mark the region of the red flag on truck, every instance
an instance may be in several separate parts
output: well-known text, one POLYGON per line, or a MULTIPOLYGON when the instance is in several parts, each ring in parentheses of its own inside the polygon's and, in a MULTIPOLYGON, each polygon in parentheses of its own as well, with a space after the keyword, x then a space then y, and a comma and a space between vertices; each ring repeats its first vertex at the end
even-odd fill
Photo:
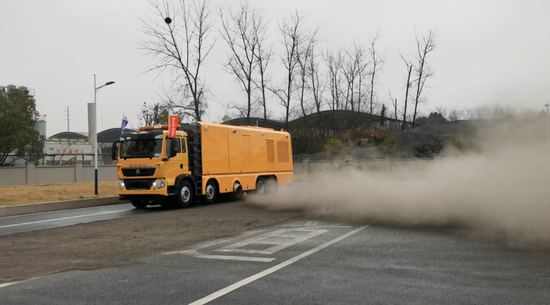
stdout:
POLYGON ((176 136, 176 132, 178 124, 179 117, 172 111, 170 109, 169 114, 169 128, 168 137, 171 138, 175 138, 176 136))

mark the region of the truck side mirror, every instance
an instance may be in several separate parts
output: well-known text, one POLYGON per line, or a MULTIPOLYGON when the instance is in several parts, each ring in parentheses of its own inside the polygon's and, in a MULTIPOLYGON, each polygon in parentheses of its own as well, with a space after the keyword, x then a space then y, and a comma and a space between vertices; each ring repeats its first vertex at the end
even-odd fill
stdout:
POLYGON ((171 139, 170 142, 170 152, 169 157, 175 157, 179 151, 179 139, 171 139))
POLYGON ((111 157, 112 160, 116 160, 118 159, 118 155, 119 141, 115 141, 112 146, 111 157))

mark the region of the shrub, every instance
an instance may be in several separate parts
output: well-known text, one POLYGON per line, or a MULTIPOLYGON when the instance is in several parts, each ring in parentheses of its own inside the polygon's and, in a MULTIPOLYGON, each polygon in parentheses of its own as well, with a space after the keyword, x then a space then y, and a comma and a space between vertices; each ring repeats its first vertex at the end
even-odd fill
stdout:
POLYGON ((445 150, 451 149, 455 149, 462 152, 466 151, 469 147, 469 143, 467 138, 465 134, 461 133, 457 133, 450 136, 445 145, 445 150))
POLYGON ((336 139, 329 139, 325 145, 324 144, 324 149, 323 153, 325 157, 330 159, 331 160, 332 160, 336 157, 341 155, 343 151, 343 145, 341 141, 336 139))
POLYGON ((384 143, 381 148, 381 151, 383 155, 388 157, 391 158, 398 157, 401 152, 403 148, 403 147, 399 145, 398 140, 397 138, 393 137, 386 137, 388 138, 384 139, 384 143))

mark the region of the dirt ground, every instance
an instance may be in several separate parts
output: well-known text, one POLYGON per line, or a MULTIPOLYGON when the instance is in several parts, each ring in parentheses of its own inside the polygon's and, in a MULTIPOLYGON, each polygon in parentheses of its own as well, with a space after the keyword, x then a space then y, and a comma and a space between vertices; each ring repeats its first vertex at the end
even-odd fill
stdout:
POLYGON ((53 184, 29 185, 21 186, 0 186, 0 207, 10 206, 23 204, 61 201, 105 197, 118 196, 117 190, 118 182, 100 182, 98 185, 98 196, 95 196, 95 182, 77 183, 53 184))

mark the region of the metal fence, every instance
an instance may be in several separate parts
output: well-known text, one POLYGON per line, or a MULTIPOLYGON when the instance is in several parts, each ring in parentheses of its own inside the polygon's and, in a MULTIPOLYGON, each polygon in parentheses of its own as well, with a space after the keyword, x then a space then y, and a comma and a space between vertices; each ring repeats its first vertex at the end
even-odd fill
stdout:
MULTIPOLYGON (((25 185, 63 183, 94 182, 94 165, 77 160, 70 164, 53 166, 49 165, 45 166, 36 166, 32 163, 29 163, 25 166, 12 166, 0 167, 0 186, 17 185, 25 185)), ((356 167, 357 161, 361 161, 362 171, 367 172, 415 171, 421 171, 435 159, 395 159, 391 160, 387 159, 357 159, 351 161, 350 167, 356 167)), ((316 175, 328 174, 328 168, 331 162, 328 160, 317 160, 313 161, 305 157, 302 161, 294 161, 294 174, 303 175, 311 174, 316 175)), ((102 182, 113 182, 118 180, 116 170, 116 164, 104 164, 101 162, 98 168, 98 180, 102 182)), ((344 160, 334 161, 335 167, 344 160)), ((435 160, 440 159, 436 156, 435 160)))
MULTIPOLYGON (((10 166, 0 167, 0 186, 17 185, 23 185, 68 183, 91 182, 95 182, 95 167, 92 165, 84 165, 81 161, 76 161, 73 165, 57 166, 35 166, 34 163, 29 163, 25 166, 10 166)), ((107 181, 117 181, 116 165, 100 165, 98 168, 98 181, 104 182, 107 181)))

